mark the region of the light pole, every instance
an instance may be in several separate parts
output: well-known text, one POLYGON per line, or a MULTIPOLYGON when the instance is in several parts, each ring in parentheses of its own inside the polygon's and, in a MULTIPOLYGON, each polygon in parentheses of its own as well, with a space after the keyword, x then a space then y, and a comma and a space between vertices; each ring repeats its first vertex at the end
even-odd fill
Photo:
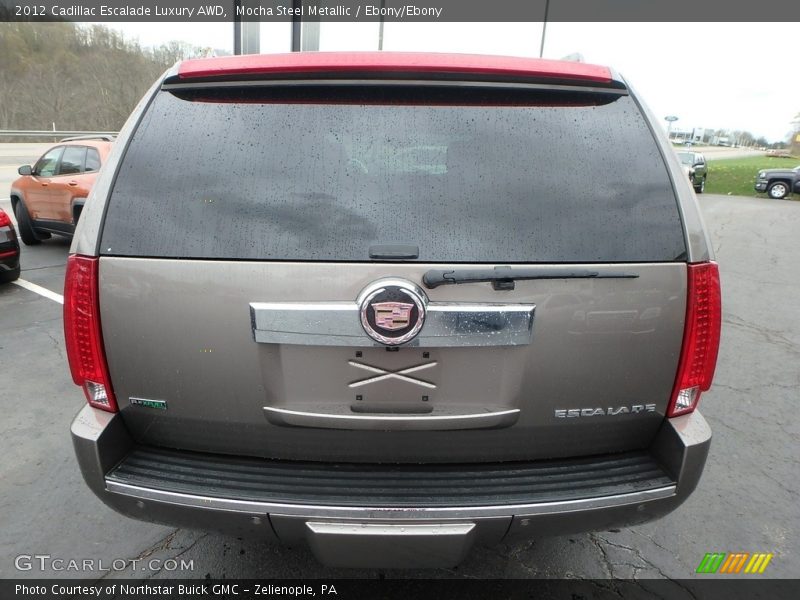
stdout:
POLYGON ((663 118, 668 122, 668 124, 667 135, 669 140, 671 131, 672 123, 678 120, 678 116, 667 116, 663 118))
POLYGON ((378 50, 381 51, 383 50, 384 26, 384 18, 385 0, 381 0, 379 27, 378 50))
POLYGON ((543 58, 543 53, 545 42, 546 31, 550 0, 546 0, 545 5, 545 9, 542 32, 540 48, 540 53, 539 58, 543 58))

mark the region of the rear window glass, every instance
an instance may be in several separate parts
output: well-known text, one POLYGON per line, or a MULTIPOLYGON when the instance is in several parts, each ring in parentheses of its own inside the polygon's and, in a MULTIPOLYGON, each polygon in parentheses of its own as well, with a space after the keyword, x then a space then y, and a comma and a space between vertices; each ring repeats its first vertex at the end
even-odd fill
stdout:
POLYGON ((326 261, 369 261, 370 246, 398 244, 419 246, 419 262, 486 262, 490 263, 674 261, 684 257, 685 247, 675 196, 662 156, 637 106, 630 97, 604 97, 570 94, 526 96, 460 91, 457 98, 441 91, 427 101, 396 89, 371 94, 350 89, 340 97, 332 90, 301 97, 255 90, 201 91, 202 96, 161 91, 154 100, 133 137, 116 178, 103 230, 101 252, 109 255, 196 258, 326 261))

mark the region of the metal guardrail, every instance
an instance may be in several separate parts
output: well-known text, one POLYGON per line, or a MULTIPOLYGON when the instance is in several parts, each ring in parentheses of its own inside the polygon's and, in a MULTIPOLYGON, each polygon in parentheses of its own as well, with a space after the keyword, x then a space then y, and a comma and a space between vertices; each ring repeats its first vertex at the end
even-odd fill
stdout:
POLYGON ((79 136, 100 136, 104 135, 111 136, 116 136, 119 132, 109 131, 93 131, 61 130, 54 131, 46 130, 0 130, 0 138, 14 137, 51 138, 59 138, 79 136))

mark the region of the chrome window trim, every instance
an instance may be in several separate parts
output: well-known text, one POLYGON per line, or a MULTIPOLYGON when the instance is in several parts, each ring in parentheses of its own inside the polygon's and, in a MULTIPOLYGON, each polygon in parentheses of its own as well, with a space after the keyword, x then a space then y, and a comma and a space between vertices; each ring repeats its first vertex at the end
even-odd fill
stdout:
POLYGON ((204 496, 159 490, 113 481, 106 479, 106 491, 117 495, 181 506, 240 513, 279 514, 289 516, 316 518, 337 517, 337 518, 411 520, 449 518, 454 519, 506 516, 529 516, 565 513, 611 508, 668 498, 675 496, 676 484, 644 491, 593 498, 541 503, 468 507, 357 507, 291 504, 276 502, 257 502, 204 496))

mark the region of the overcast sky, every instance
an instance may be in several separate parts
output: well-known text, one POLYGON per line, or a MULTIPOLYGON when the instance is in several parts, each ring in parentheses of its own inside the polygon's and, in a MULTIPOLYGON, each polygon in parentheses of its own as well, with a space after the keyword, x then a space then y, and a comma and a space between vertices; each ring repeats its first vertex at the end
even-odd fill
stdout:
MULTIPOLYGON (((548 23, 546 32, 544 58, 560 58, 573 53, 581 53, 586 61, 614 67, 628 79, 659 118, 671 115, 679 117, 672 129, 688 130, 701 127, 745 130, 773 141, 783 140, 789 132, 791 119, 800 111, 800 59, 797 55, 797 23, 548 23)), ((385 23, 384 50, 464 52, 526 56, 538 56, 542 31, 542 23, 385 23)), ((198 46, 232 50, 232 23, 123 23, 108 24, 144 45, 156 45, 176 39, 198 46)), ((377 50, 378 28, 377 23, 323 23, 320 36, 320 50, 377 50)), ((287 23, 261 23, 261 52, 283 52, 289 50, 291 26, 287 23)))

